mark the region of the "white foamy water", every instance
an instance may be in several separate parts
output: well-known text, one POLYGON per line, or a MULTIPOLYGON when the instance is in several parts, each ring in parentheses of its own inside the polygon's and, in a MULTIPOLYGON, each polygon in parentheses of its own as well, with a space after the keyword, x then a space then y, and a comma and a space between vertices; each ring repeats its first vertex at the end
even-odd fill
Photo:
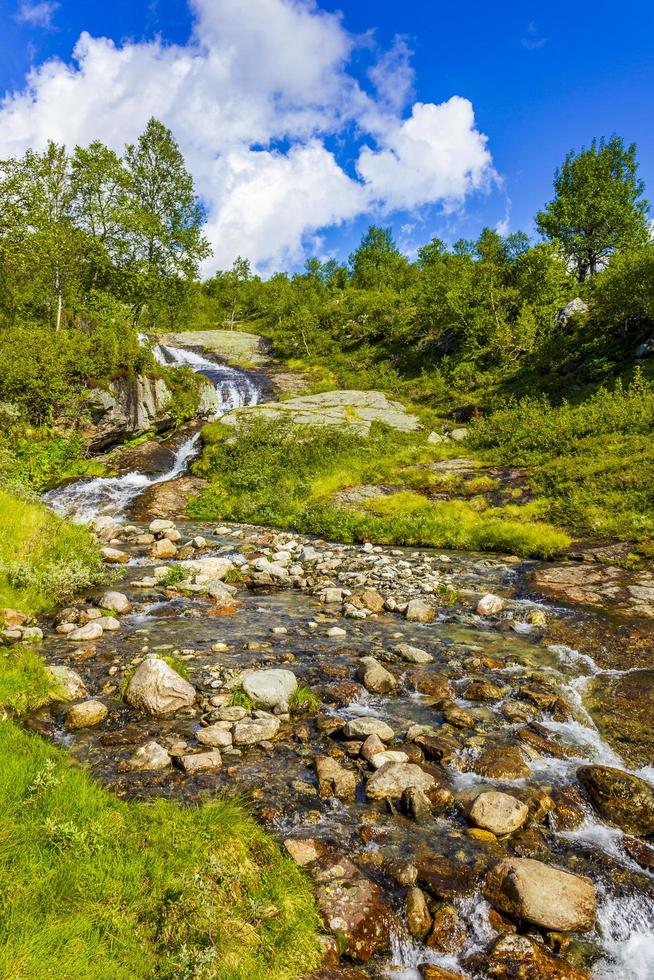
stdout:
MULTIPOLYGON (((119 477, 101 477, 77 481, 55 489, 44 495, 45 502, 58 513, 80 523, 87 523, 101 516, 120 517, 134 500, 150 486, 173 479, 187 471, 189 464, 199 450, 199 434, 195 433, 178 446, 171 468, 164 473, 149 475, 138 472, 131 472, 119 477)), ((159 363, 171 366, 186 366, 206 376, 213 383, 217 396, 217 409, 212 418, 217 418, 235 408, 258 403, 261 393, 260 389, 248 375, 238 369, 215 363, 194 351, 157 344, 152 350, 159 363)))

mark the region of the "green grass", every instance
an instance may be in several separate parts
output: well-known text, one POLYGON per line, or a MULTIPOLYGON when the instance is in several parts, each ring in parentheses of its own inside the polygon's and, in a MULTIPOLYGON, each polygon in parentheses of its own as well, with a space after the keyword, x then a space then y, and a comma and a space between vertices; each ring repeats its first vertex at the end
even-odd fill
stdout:
POLYGON ((36 613, 48 610, 101 580, 104 572, 98 548, 89 531, 85 528, 63 521, 38 501, 0 490, 0 606, 16 607, 28 613, 36 613))
MULTIPOLYGON (((74 977, 84 980, 123 978, 223 978, 233 980, 298 977, 318 965, 317 918, 308 882, 263 830, 235 803, 218 801, 199 808, 181 807, 164 800, 146 803, 123 803, 92 780, 62 752, 21 729, 12 719, 0 721, 0 896, 0 975, 8 980, 74 977)), ((40 658, 23 647, 0 657, 0 704, 6 713, 23 712, 44 702, 50 680, 40 658)))
POLYGON ((292 694, 287 701, 292 712, 299 713, 312 713, 318 710, 320 706, 320 699, 309 687, 300 685, 292 694))
POLYGON ((251 697, 241 688, 236 688, 232 690, 229 702, 229 706, 234 707, 242 707, 249 711, 250 711, 255 707, 255 703, 251 697))
MULTIPOLYGON (((240 431, 236 442, 225 441, 231 431, 218 423, 205 428, 205 451, 195 471, 211 480, 210 486, 189 505, 193 517, 205 520, 223 519, 288 527, 346 542, 370 540, 386 544, 426 546, 509 552, 527 556, 546 557, 569 545, 570 537, 545 521, 539 505, 490 507, 479 493, 466 500, 432 501, 414 492, 398 493, 353 507, 337 506, 333 498, 337 491, 362 484, 425 486, 430 480, 430 471, 413 469, 417 464, 463 453, 460 446, 434 448, 426 442, 425 433, 403 434, 374 424, 368 439, 332 428, 304 427, 277 421, 260 421, 240 431)), ((475 489, 493 489, 495 484, 479 475, 475 489)), ((439 475, 434 482, 445 480, 439 475)))

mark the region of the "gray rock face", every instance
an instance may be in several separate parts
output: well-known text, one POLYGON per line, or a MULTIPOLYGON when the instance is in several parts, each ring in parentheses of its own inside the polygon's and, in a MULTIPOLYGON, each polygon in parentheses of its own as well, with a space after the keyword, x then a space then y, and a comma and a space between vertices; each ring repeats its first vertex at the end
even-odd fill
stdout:
POLYGON ((587 313, 589 308, 588 306, 581 298, 577 297, 571 301, 564 307, 557 312, 556 318, 558 325, 565 327, 573 316, 580 314, 587 313))
POLYGON ((254 418, 285 419, 295 424, 344 427, 366 437, 374 420, 401 431, 413 431, 421 428, 417 418, 409 414, 400 402, 390 400, 380 391, 335 391, 306 396, 301 396, 276 403, 270 403, 238 409, 223 416, 221 420, 226 425, 237 425, 254 418))
POLYGON ((137 668, 126 688, 125 699, 131 706, 155 716, 168 714, 194 703, 196 695, 195 689, 163 660, 150 658, 143 661, 137 668))
POLYGON ((163 379, 137 376, 133 378, 123 377, 115 379, 107 390, 99 389, 89 392, 86 401, 86 407, 92 418, 94 431, 90 445, 93 451, 104 449, 154 428, 159 430, 169 423, 165 410, 173 396, 163 379))
POLYGON ((484 895, 494 906, 502 911, 547 929, 558 931, 584 931, 592 927, 595 920, 596 908, 595 886, 590 879, 567 872, 535 860, 524 858, 507 858, 500 862, 489 875, 484 884, 484 895))
POLYGON ((642 358, 654 355, 654 336, 646 340, 635 349, 635 358, 642 358))
POLYGON ((297 688, 297 679, 291 671, 282 669, 271 669, 259 671, 247 671, 242 676, 242 687, 246 694, 255 702, 265 708, 273 708, 282 703, 286 703, 297 688))

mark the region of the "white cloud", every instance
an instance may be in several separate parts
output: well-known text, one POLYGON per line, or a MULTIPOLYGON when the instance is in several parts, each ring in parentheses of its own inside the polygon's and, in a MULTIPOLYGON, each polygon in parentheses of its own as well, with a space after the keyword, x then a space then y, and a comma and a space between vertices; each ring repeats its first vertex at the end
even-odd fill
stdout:
POLYGON ((43 0, 43 2, 30 3, 29 0, 23 0, 14 16, 15 21, 34 27, 38 27, 46 29, 52 29, 54 13, 59 9, 60 3, 49 0, 43 0))
POLYGON ((448 210, 458 205, 473 191, 486 189, 495 176, 485 136, 475 128, 473 107, 468 100, 455 96, 440 105, 415 103, 410 118, 390 120, 378 137, 379 149, 375 150, 366 145, 360 153, 356 169, 369 188, 372 196, 388 210, 409 209, 440 201, 448 210))
POLYGON ((413 208, 424 204, 462 202, 467 194, 486 185, 493 171, 485 138, 475 129, 472 105, 459 97, 441 105, 416 103, 409 119, 402 118, 413 80, 407 43, 400 37, 369 72, 376 93, 367 94, 349 69, 352 52, 362 41, 346 31, 339 16, 322 11, 310 0, 193 0, 194 33, 187 45, 166 45, 162 41, 117 43, 82 32, 69 64, 54 58, 31 70, 23 90, 8 94, 0 104, 0 156, 21 154, 28 146, 43 147, 49 138, 71 146, 99 138, 118 150, 137 137, 152 114, 169 126, 180 144, 208 210, 208 232, 215 254, 206 271, 229 265, 237 254, 249 256, 259 267, 301 259, 303 242, 320 230, 375 209, 413 208), (356 175, 350 175, 324 143, 330 137, 353 139, 355 159, 363 138, 373 142, 359 151, 356 175))

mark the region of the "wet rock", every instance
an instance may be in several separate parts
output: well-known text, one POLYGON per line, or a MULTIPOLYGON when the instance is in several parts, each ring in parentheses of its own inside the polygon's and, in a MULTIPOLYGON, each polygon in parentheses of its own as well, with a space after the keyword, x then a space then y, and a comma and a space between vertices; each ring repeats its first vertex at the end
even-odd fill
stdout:
POLYGON ((149 527, 149 532, 158 536, 163 535, 166 531, 174 529, 175 525, 173 521, 166 519, 160 519, 158 518, 151 521, 149 527))
POLYGON ((435 659, 431 654, 419 648, 406 643, 400 643, 394 647, 394 652, 404 661, 408 663, 419 664, 431 663, 435 659))
POLYGON ((471 894, 476 886, 479 872, 460 861, 455 861, 439 855, 432 855, 428 861, 421 862, 418 867, 418 880, 432 896, 438 899, 450 899, 471 894))
POLYGON ((400 925, 389 901, 380 887, 368 879, 347 859, 327 862, 316 875, 318 885, 316 899, 328 927, 337 938, 343 954, 355 961, 367 963, 373 955, 389 951, 391 931, 401 932, 400 925))
POLYGON ((392 763, 403 764, 409 761, 408 756, 403 751, 383 750, 373 755, 369 761, 375 770, 379 769, 388 763, 392 763))
POLYGON ((357 672, 357 677, 369 692, 379 694, 389 694, 394 688, 396 683, 392 674, 387 670, 371 655, 361 658, 357 672))
POLYGON ((82 679, 78 672, 68 667, 56 665, 47 666, 47 671, 51 678, 56 689, 56 693, 59 698, 64 701, 69 701, 81 698, 86 697, 88 692, 82 679))
POLYGON ((493 701, 501 699, 505 693, 503 689, 489 681, 473 680, 466 685, 463 691, 463 695, 467 700, 476 701, 493 701))
POLYGON ((320 757, 315 759, 315 766, 318 783, 319 795, 323 798, 335 797, 344 800, 353 799, 356 791, 357 779, 355 773, 341 766, 333 759, 329 757, 320 757))
POLYGON ((405 902, 405 916, 408 930, 411 936, 419 940, 424 940, 431 927, 432 919, 424 893, 419 887, 413 887, 408 890, 405 902))
POLYGON ((615 768, 597 765, 581 766, 577 771, 577 777, 589 796, 594 807, 604 819, 636 837, 654 834, 654 786, 638 777, 615 768))
POLYGON ((467 930, 456 908, 448 904, 438 906, 434 914, 432 928, 426 940, 426 946, 444 953, 454 954, 462 947, 466 940, 467 930))
POLYGON ((485 617, 493 616, 499 614, 505 607, 505 601, 500 597, 490 593, 483 596, 479 601, 476 608, 478 615, 485 617))
POLYGON ((126 553, 112 547, 103 547, 101 550, 102 557, 105 563, 114 564, 125 564, 129 562, 130 558, 129 554, 126 553))
POLYGON ((164 747, 154 740, 147 742, 136 750, 127 763, 127 767, 132 770, 151 771, 156 771, 168 768, 171 764, 171 757, 164 747))
POLYGON ((409 787, 402 793, 402 806, 405 813, 419 823, 423 822, 431 817, 432 813, 432 804, 429 795, 422 790, 416 787, 409 787))
POLYGON ((504 912, 544 928, 557 931, 584 931, 591 928, 595 920, 596 908, 595 886, 591 880, 528 858, 507 858, 499 863, 486 878, 483 888, 484 895, 492 905, 504 912))
POLYGON ((258 671, 246 671, 241 676, 241 682, 244 691, 252 700, 266 708, 273 708, 282 703, 286 703, 297 688, 297 680, 293 672, 283 669, 271 669, 258 671))
POLYGON ((66 714, 65 724, 67 729, 75 729, 91 727, 104 721, 108 714, 108 709, 105 704, 97 700, 90 700, 70 706, 66 714))
POLYGON ((312 838, 306 838, 302 839, 294 838, 289 838, 284 841, 284 846, 289 854, 298 865, 304 867, 316 861, 324 856, 326 851, 326 847, 322 842, 312 838))
POLYGON ((167 560, 175 557, 178 551, 177 546, 167 538, 162 538, 155 541, 151 548, 150 554, 154 558, 160 560, 167 560))
POLYGON ((354 682, 341 682, 343 683, 332 684, 327 686, 323 689, 323 693, 325 700, 331 701, 343 706, 358 701, 363 693, 363 688, 358 684, 354 682))
POLYGON ((406 674, 404 679, 407 685, 414 687, 418 692, 437 699, 448 699, 452 698, 453 694, 449 681, 444 675, 425 671, 413 670, 409 670, 406 674))
POLYGON ((278 732, 280 725, 279 720, 275 717, 268 718, 257 718, 245 719, 235 723, 232 731, 233 745, 252 745, 272 739, 278 732))
POLYGON ((473 768, 476 773, 491 779, 504 779, 508 780, 526 778, 530 773, 530 768, 525 762, 518 748, 514 746, 494 746, 485 749, 473 763, 473 768))
POLYGON ((125 700, 133 707, 155 716, 165 715, 193 704, 196 697, 196 689, 164 661, 156 658, 148 658, 139 665, 130 680, 125 691, 125 700))
POLYGON ((408 621, 424 623, 428 623, 434 620, 436 615, 436 611, 433 606, 421 599, 411 599, 406 607, 405 617, 408 621))
POLYGON ((432 964, 425 964, 420 967, 420 973, 423 980, 466 980, 466 975, 452 971, 444 967, 432 964))
MULTIPOLYGON (((73 623, 79 623, 80 619, 80 609, 73 607, 65 607, 57 613, 54 619, 55 624, 57 625, 73 623)), ((20 625, 20 623, 16 623, 15 625, 20 625)))
POLYGON ((412 788, 426 792, 433 786, 435 781, 433 777, 414 764, 389 762, 376 771, 368 780, 366 786, 366 796, 371 799, 382 799, 386 798, 399 799, 407 789, 412 788))
POLYGON ((326 635, 330 638, 336 639, 345 637, 347 634, 346 630, 340 627, 333 627, 328 630, 326 635))
POLYGON ((439 763, 445 765, 449 763, 456 762, 458 754, 462 746, 454 739, 448 736, 441 734, 435 735, 417 735, 414 741, 422 750, 427 758, 434 760, 439 763))
POLYGON ((360 753, 363 758, 370 762, 377 755, 385 751, 385 746, 377 734, 371 734, 366 738, 361 747, 360 753))
POLYGON ((489 980, 506 980, 511 977, 515 980, 587 980, 589 974, 574 967, 566 961, 550 952, 542 943, 528 936, 504 935, 498 939, 488 954, 475 954, 465 962, 476 972, 489 980))
POLYGON ((555 807, 552 817, 553 824, 557 831, 567 831, 577 829, 584 821, 587 814, 587 806, 582 795, 576 788, 565 786, 554 790, 552 796, 555 807))
POLYGON ((124 615, 130 613, 132 609, 132 605, 127 596, 123 593, 115 591, 107 591, 102 596, 99 601, 101 608, 111 611, 119 615, 124 615))
POLYGON ((223 723, 219 723, 198 729, 195 736, 197 741, 205 745, 219 748, 223 748, 232 745, 232 735, 231 731, 223 727, 223 723))
POLYGON ((377 718, 370 716, 363 716, 349 721, 345 726, 343 731, 346 738, 366 738, 370 735, 377 735, 383 742, 391 740, 394 736, 394 731, 388 724, 377 718))
POLYGON ((215 751, 201 753, 184 755, 179 757, 179 762, 184 771, 189 775, 194 775, 198 773, 215 770, 221 768, 222 761, 220 752, 215 751))
POLYGON ((372 589, 362 589, 354 591, 349 597, 348 601, 357 608, 363 608, 373 613, 378 613, 384 610, 385 601, 379 593, 372 589))
POLYGON ((74 642, 79 642, 90 641, 98 639, 103 635, 103 627, 96 621, 92 621, 76 629, 67 635, 67 639, 74 642))
POLYGON ((625 834, 622 839, 622 845, 626 853, 638 864, 642 867, 650 871, 654 871, 654 848, 640 839, 625 834))
POLYGON ((516 730, 516 735, 518 739, 528 745, 539 754, 551 755, 558 758, 573 758, 579 755, 579 748, 575 746, 559 742, 549 736, 541 726, 533 725, 516 730))
POLYGON ((518 799, 505 793, 493 791, 487 791, 481 793, 476 797, 470 810, 469 816, 472 823, 497 835, 509 834, 515 832, 526 822, 528 815, 528 807, 518 799))
POLYGON ((467 728, 474 727, 475 719, 471 712, 461 707, 454 703, 449 703, 441 707, 444 719, 450 724, 460 728, 467 728))

